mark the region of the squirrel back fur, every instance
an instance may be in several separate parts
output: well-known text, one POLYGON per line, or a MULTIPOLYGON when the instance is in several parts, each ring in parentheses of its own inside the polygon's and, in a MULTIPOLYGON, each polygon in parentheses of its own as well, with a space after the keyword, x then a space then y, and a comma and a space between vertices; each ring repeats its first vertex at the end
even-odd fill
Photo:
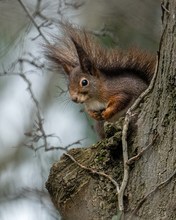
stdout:
POLYGON ((120 116, 124 115, 127 110, 134 101, 148 86, 153 76, 155 65, 155 57, 148 53, 134 48, 124 51, 117 49, 108 49, 101 46, 92 35, 84 30, 72 25, 68 23, 62 23, 61 26, 63 31, 63 35, 54 38, 54 45, 46 45, 46 55, 55 67, 63 68, 68 77, 69 85, 69 92, 72 100, 78 103, 84 103, 86 110, 90 116, 97 120, 105 120, 112 121, 117 120, 120 116))

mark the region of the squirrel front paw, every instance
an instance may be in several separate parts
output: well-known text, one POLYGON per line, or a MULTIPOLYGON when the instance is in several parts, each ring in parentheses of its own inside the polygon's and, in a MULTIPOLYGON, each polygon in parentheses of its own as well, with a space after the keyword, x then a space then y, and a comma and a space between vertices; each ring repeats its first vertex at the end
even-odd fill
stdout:
POLYGON ((87 111, 90 116, 96 120, 101 121, 99 120, 103 120, 102 113, 101 111, 97 111, 89 110, 87 111))
POLYGON ((108 108, 104 110, 101 114, 102 118, 107 121, 109 119, 114 115, 114 113, 111 108, 108 108))

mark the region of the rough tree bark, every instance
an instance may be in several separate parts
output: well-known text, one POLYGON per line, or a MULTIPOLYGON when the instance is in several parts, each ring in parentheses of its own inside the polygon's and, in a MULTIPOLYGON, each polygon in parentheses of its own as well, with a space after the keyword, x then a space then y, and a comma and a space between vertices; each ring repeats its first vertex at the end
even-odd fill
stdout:
MULTIPOLYGON (((134 143, 132 147, 136 146, 139 151, 151 143, 157 137, 155 142, 144 154, 139 161, 135 162, 135 166, 131 169, 127 192, 128 198, 128 207, 129 211, 134 210, 140 200, 157 187, 156 186, 170 177, 176 171, 176 89, 176 0, 164 0, 162 3, 163 15, 162 19, 163 25, 163 34, 161 38, 159 57, 159 63, 157 77, 153 91, 145 102, 141 110, 137 124, 138 124, 137 132, 134 143)), ((168 219, 166 220, 176 219, 176 180, 174 174, 173 178, 152 194, 146 200, 141 206, 136 215, 140 216, 140 219, 168 219)))
MULTIPOLYGON (((123 219, 162 220, 160 219, 176 220, 176 171, 176 90, 176 0, 163 0, 162 5, 163 14, 162 18, 163 24, 163 33, 160 45, 158 71, 153 90, 145 98, 139 109, 140 113, 137 122, 137 128, 134 132, 130 132, 128 139, 128 144, 129 158, 139 153, 147 147, 144 153, 130 165, 128 184, 124 194, 125 215, 123 219)), ((123 160, 121 146, 121 142, 122 120, 114 125, 107 125, 107 139, 85 149, 75 149, 71 150, 52 166, 46 186, 51 196, 52 201, 65 220, 91 220, 110 219, 118 213, 118 203, 117 194, 118 188, 116 182, 120 185, 123 177, 123 160)))

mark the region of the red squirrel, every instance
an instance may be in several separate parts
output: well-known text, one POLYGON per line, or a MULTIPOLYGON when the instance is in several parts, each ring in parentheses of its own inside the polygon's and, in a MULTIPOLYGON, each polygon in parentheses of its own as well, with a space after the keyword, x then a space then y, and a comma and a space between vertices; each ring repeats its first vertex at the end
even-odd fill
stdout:
POLYGON ((55 38, 55 44, 51 45, 47 45, 46 54, 47 58, 57 67, 62 67, 65 73, 68 77, 68 87, 71 99, 75 102, 84 104, 85 109, 90 116, 96 120, 101 121, 114 121, 125 114, 128 109, 139 95, 147 88, 153 75, 155 66, 155 57, 152 55, 133 48, 126 51, 122 51, 118 49, 107 49, 103 47, 98 43, 97 43, 92 35, 84 30, 67 23, 68 24, 62 24, 63 35, 55 38))

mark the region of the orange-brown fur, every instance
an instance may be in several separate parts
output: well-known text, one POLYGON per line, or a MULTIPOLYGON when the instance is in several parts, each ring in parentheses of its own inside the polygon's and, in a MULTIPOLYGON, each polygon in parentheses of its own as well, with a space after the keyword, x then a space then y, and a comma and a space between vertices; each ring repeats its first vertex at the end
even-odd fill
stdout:
POLYGON ((113 121, 124 114, 137 97, 146 89, 153 75, 155 64, 155 60, 154 56, 136 49, 131 49, 126 51, 122 51, 118 49, 107 49, 101 46, 94 38, 94 37, 85 31, 66 23, 61 25, 64 34, 60 37, 55 38, 55 45, 47 45, 46 56, 54 63, 56 67, 62 67, 68 76, 69 86, 69 90, 72 100, 79 103, 84 103, 87 111, 90 116, 97 120, 106 120, 113 121), (86 85, 82 85, 82 83, 89 83, 86 85))

